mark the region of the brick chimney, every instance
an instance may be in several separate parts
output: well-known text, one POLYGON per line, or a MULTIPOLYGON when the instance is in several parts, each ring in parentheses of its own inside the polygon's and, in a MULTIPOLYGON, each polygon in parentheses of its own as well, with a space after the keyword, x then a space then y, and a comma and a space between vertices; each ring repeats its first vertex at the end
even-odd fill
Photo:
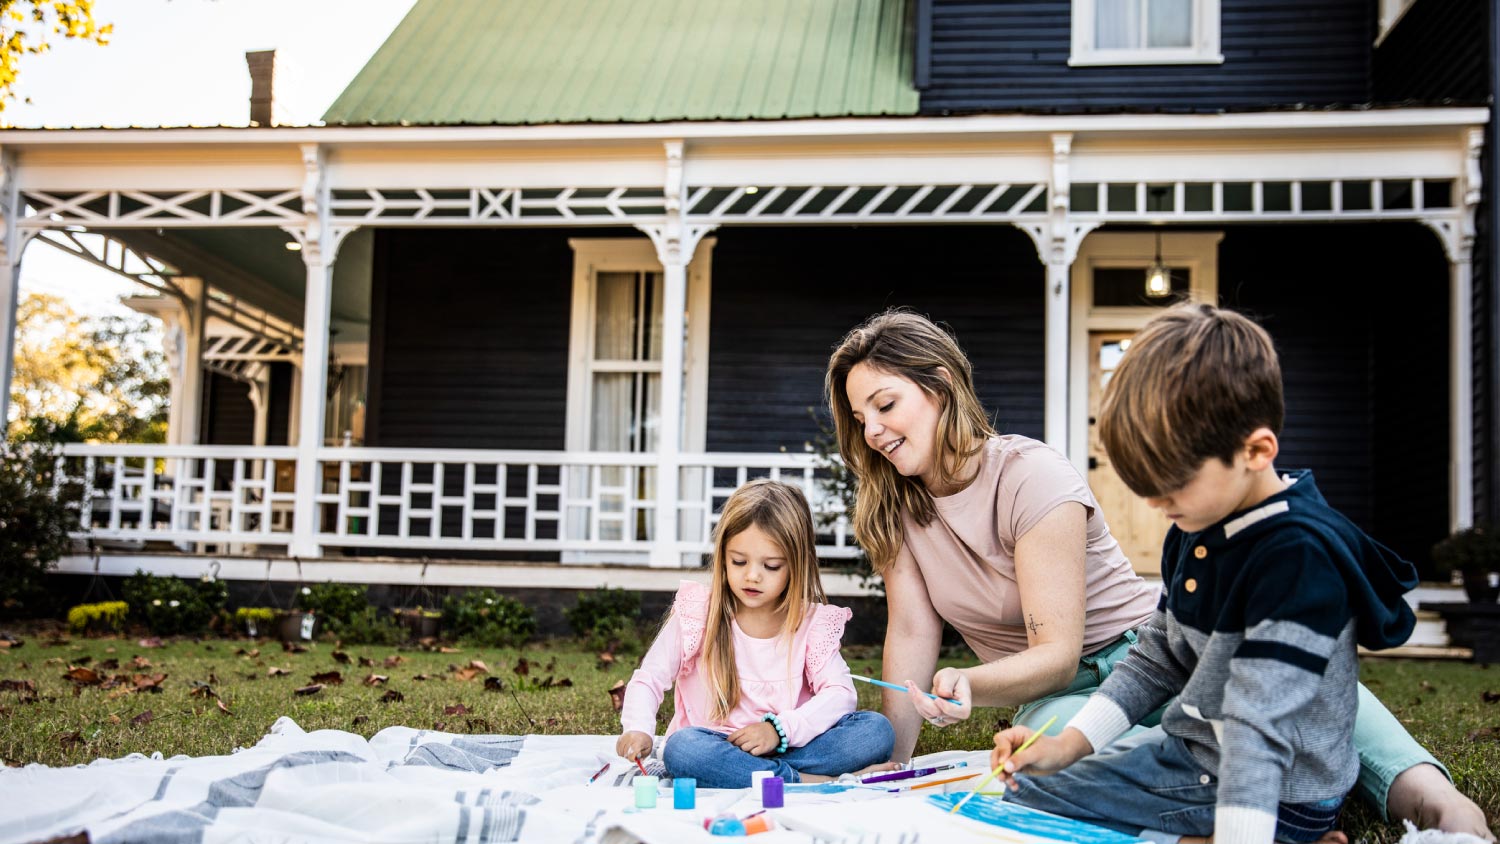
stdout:
POLYGON ((250 109, 250 126, 276 126, 276 116, 274 85, 276 50, 251 51, 245 54, 251 80, 250 109))

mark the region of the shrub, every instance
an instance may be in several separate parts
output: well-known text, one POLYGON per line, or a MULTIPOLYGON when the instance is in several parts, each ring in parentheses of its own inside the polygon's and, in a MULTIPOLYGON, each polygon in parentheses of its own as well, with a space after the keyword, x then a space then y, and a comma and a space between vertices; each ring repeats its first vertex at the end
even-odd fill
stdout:
POLYGON ((159 577, 137 570, 136 574, 126 579, 122 590, 127 604, 131 607, 133 617, 144 622, 152 633, 158 635, 189 635, 202 633, 225 605, 227 598, 227 587, 223 581, 207 579, 192 581, 166 576, 159 577))
POLYGON ((69 535, 76 525, 76 516, 65 502, 68 494, 58 495, 53 489, 56 452, 40 444, 24 447, 0 446, 0 618, 44 615, 52 609, 52 603, 43 581, 47 571, 70 547, 69 535))
POLYGON ((616 588, 599 587, 591 593, 580 593, 575 607, 564 611, 565 618, 577 634, 583 638, 586 647, 595 650, 607 650, 613 642, 630 649, 638 643, 641 595, 637 592, 616 588))
POLYGON ((337 634, 344 627, 363 615, 369 606, 367 595, 368 587, 360 584, 342 584, 330 582, 303 587, 295 599, 298 608, 318 615, 328 630, 337 634))
POLYGON ((442 623, 448 634, 483 646, 498 647, 518 646, 530 638, 536 628, 532 611, 519 601, 503 596, 491 589, 479 589, 444 599, 442 623))
POLYGON ((76 605, 68 610, 67 619, 70 627, 74 632, 81 633, 91 628, 97 630, 106 629, 118 632, 123 629, 129 610, 128 604, 123 601, 111 601, 107 602, 76 605))
POLYGON ((381 615, 375 606, 367 606, 362 612, 346 622, 341 622, 333 632, 344 644, 383 645, 393 645, 403 643, 407 638, 407 630, 399 625, 389 615, 381 615))

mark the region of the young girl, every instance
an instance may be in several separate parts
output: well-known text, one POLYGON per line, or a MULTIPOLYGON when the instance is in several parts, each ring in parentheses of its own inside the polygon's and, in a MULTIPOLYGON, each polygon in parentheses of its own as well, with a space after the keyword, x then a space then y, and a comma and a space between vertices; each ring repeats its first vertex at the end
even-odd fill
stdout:
POLYGON ((818 782, 884 762, 890 758, 895 733, 883 714, 855 711, 856 695, 838 647, 850 609, 827 605, 818 573, 813 525, 808 504, 798 488, 764 478, 741 486, 725 503, 714 539, 712 586, 683 581, 670 616, 626 690, 617 753, 633 761, 651 753, 656 717, 665 690, 675 685, 675 714, 667 729, 663 760, 671 776, 696 778, 700 787, 748 788, 752 771, 767 770, 789 782, 818 782))

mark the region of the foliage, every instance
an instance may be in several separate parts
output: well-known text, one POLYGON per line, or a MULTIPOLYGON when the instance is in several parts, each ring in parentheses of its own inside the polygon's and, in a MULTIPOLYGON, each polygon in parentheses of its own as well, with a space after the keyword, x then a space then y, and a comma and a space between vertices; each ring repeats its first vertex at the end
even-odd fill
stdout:
POLYGON ((1437 543, 1432 550, 1432 560, 1437 571, 1442 575, 1457 570, 1469 575, 1478 576, 1500 570, 1500 534, 1486 525, 1479 524, 1456 532, 1437 543))
POLYGON ((297 608, 319 615, 327 630, 339 635, 344 626, 361 617, 369 606, 367 595, 368 587, 360 584, 344 584, 330 582, 303 587, 296 597, 297 608))
MULTIPOLYGON (((808 412, 817 428, 817 434, 804 445, 814 454, 815 469, 818 474, 817 481, 823 494, 824 506, 815 507, 814 518, 819 532, 831 531, 841 519, 852 518, 857 497, 857 478, 841 459, 836 436, 831 424, 818 409, 809 407, 808 412)), ((859 576, 863 587, 884 593, 884 581, 876 575, 866 554, 859 548, 856 556, 849 561, 854 573, 859 576)))
POLYGON ((276 618, 276 610, 269 607, 241 607, 234 610, 234 623, 242 625, 252 621, 258 624, 267 624, 276 618))
POLYGON ((122 589, 125 600, 130 606, 134 617, 143 621, 152 633, 158 635, 192 635, 204 632, 226 603, 228 595, 226 584, 222 581, 210 579, 190 581, 168 576, 156 576, 137 569, 136 574, 126 579, 122 589))
POLYGON ((382 615, 376 607, 366 606, 362 611, 346 621, 339 623, 336 628, 331 628, 343 644, 381 645, 395 645, 407 641, 408 631, 400 625, 389 615, 382 615))
POLYGON ((170 387, 163 354, 150 321, 142 317, 97 317, 80 314, 58 295, 29 293, 20 300, 17 311, 15 370, 11 388, 11 414, 18 422, 18 436, 25 440, 55 442, 162 442, 165 438, 170 387))
POLYGON ((82 604, 70 608, 67 614, 67 620, 70 627, 74 632, 83 632, 91 626, 97 629, 106 629, 118 632, 123 629, 129 610, 128 604, 123 601, 112 601, 100 603, 82 604))
POLYGON ((609 650, 613 644, 630 649, 639 642, 640 612, 641 596, 639 592, 615 588, 599 587, 591 593, 580 593, 573 608, 564 611, 564 616, 575 632, 584 639, 586 647, 597 651, 609 650))
POLYGON ((113 24, 99 25, 93 16, 93 0, 0 0, 0 112, 15 97, 14 88, 21 58, 26 55, 43 53, 50 49, 52 36, 107 45, 113 24))
POLYGON ((442 623, 446 634, 484 646, 495 647, 517 646, 529 639, 535 630, 535 620, 531 609, 514 599, 501 595, 492 589, 480 589, 445 598, 442 623))
POLYGON ((50 611, 51 601, 43 583, 46 571, 70 548, 69 534, 76 523, 76 516, 66 503, 67 491, 57 495, 53 489, 56 452, 41 446, 21 448, 0 446, 0 617, 38 615, 50 611))

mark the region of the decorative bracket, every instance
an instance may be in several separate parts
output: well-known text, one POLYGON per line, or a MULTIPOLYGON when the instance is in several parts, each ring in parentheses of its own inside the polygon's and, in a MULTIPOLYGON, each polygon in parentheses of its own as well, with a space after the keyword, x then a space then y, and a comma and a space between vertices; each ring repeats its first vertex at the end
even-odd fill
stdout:
POLYGON ((1081 242, 1088 234, 1101 225, 1103 221, 1078 221, 1070 218, 1071 180, 1070 175, 1072 133, 1056 133, 1051 136, 1052 148, 1052 170, 1049 188, 1051 196, 1048 205, 1048 217, 1045 221, 1029 222, 1018 226, 1032 238, 1042 264, 1070 266, 1076 258, 1081 242))

